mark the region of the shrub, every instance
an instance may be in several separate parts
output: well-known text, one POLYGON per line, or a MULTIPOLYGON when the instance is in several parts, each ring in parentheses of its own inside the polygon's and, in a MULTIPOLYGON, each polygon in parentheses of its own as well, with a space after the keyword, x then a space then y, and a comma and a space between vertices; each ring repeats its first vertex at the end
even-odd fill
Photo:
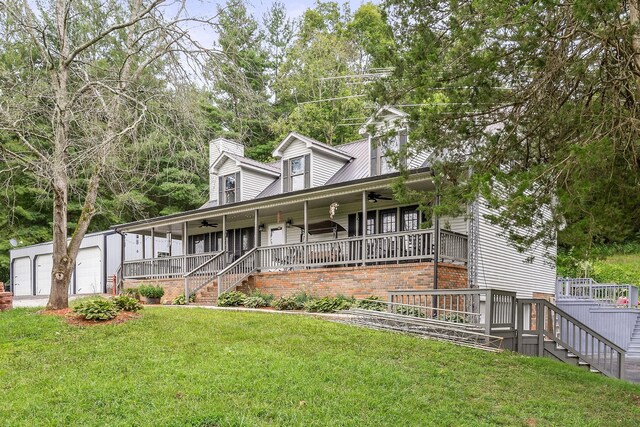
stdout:
POLYGON ((123 294, 115 297, 112 299, 115 305, 119 310, 131 312, 136 312, 142 309, 143 307, 137 299, 132 297, 128 295, 123 294))
POLYGON ((296 302, 299 306, 301 310, 306 302, 316 299, 313 296, 304 292, 300 292, 293 295, 292 297, 296 302))
POLYGON ((122 291, 122 294, 125 295, 138 299, 140 297, 139 288, 127 288, 122 291))
POLYGON ((92 298, 94 299, 84 300, 77 303, 73 309, 75 313, 88 320, 109 320, 115 318, 118 313, 118 309, 113 301, 102 298, 92 298))
POLYGON ((243 293, 236 291, 228 291, 219 296, 218 301, 218 306, 228 307, 237 306, 243 305, 245 301, 246 297, 243 293))
POLYGON ((376 296, 370 296, 365 299, 357 302, 356 307, 363 309, 369 310, 380 311, 384 311, 386 307, 386 304, 380 300, 380 298, 376 296))
POLYGON ((258 291, 252 291, 249 293, 249 297, 257 297, 261 298, 269 305, 273 302, 274 298, 274 294, 265 294, 258 291))
MULTIPOLYGON (((172 302, 173 305, 184 305, 186 304, 185 295, 184 293, 175 298, 172 302)), ((195 302, 196 298, 195 294, 191 294, 189 297, 189 302, 191 303, 195 302)))
POLYGON ((269 304, 263 297, 259 296, 249 296, 245 298, 244 302, 244 306, 250 308, 259 308, 268 306, 269 304))
POLYGON ((354 303, 354 299, 348 299, 341 295, 334 297, 326 297, 315 300, 307 301, 304 305, 305 310, 311 312, 326 313, 330 313, 349 309, 354 303))
POLYGON ((293 295, 289 297, 281 297, 274 301, 272 305, 275 309, 280 310, 299 310, 303 308, 303 304, 298 302, 293 295))
POLYGON ((159 286, 147 285, 143 285, 138 288, 139 292, 140 295, 149 298, 161 298, 164 294, 164 290, 163 288, 159 286))

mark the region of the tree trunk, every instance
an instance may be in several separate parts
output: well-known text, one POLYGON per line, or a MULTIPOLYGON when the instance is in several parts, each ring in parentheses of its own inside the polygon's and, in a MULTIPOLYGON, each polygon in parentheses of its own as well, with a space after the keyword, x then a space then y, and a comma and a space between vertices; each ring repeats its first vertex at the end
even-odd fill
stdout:
POLYGON ((67 252, 67 185, 66 180, 63 176, 59 176, 54 183, 53 230, 53 266, 51 274, 51 290, 47 308, 54 310, 68 308, 68 294, 69 284, 75 260, 70 258, 67 252))

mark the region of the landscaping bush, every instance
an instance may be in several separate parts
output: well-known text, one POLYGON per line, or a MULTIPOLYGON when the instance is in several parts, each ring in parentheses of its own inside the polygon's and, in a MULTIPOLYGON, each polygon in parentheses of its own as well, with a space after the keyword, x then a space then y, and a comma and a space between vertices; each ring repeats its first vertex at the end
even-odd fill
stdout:
POLYGON ((136 312, 142 309, 143 307, 137 299, 131 296, 123 294, 115 297, 112 299, 115 305, 119 310, 131 312, 136 312))
POLYGON ((299 310, 300 308, 301 310, 306 302, 316 299, 313 296, 304 292, 300 292, 293 295, 292 296, 292 297, 296 302, 299 306, 299 310))
POLYGON ((349 299, 341 295, 334 297, 326 297, 315 300, 307 301, 304 305, 304 309, 309 312, 328 313, 336 312, 342 310, 346 310, 350 308, 354 303, 354 299, 349 299))
POLYGON ((134 298, 139 299, 140 295, 139 290, 139 288, 135 287, 137 288, 128 288, 123 290, 121 294, 126 295, 134 298))
POLYGON ((219 296, 218 301, 218 306, 228 307, 237 306, 243 305, 246 299, 246 295, 240 292, 236 291, 228 291, 219 296))
POLYGON ((368 296, 365 300, 361 300, 357 302, 356 307, 363 309, 369 310, 380 311, 384 311, 386 306, 385 302, 380 301, 380 298, 376 296, 368 296))
POLYGON ((164 290, 163 288, 159 286, 147 285, 143 285, 138 288, 139 294, 147 298, 161 298, 164 294, 164 290))
POLYGON ((250 308, 259 308, 268 306, 269 304, 263 297, 259 296, 249 296, 245 298, 244 302, 244 306, 250 308))
POLYGON ((274 299, 274 295, 272 294, 265 294, 258 291, 250 291, 248 296, 251 297, 258 297, 263 299, 267 304, 267 305, 271 305, 274 299))
POLYGON ((280 310, 299 310, 303 308, 303 304, 298 302, 293 295, 289 297, 281 297, 274 301, 272 305, 275 309, 280 310))
MULTIPOLYGON (((175 298, 172 302, 173 305, 186 305, 186 303, 185 294, 183 293, 175 298)), ((195 294, 191 294, 189 297, 189 302, 191 303, 195 302, 196 298, 195 294)))
POLYGON ((90 320, 109 320, 115 318, 118 313, 118 309, 116 305, 113 301, 102 298, 93 298, 91 299, 83 300, 74 305, 73 311, 85 319, 90 320))

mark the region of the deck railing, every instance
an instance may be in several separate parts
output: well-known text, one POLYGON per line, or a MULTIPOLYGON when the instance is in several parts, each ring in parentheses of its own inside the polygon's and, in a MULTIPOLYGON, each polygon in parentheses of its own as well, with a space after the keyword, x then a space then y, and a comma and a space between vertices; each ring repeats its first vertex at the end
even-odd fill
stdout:
POLYGON ((185 276, 185 301, 189 302, 189 296, 194 294, 199 290, 216 279, 216 274, 223 269, 225 264, 224 252, 219 252, 213 255, 209 254, 207 260, 189 272, 185 276))
POLYGON ((545 300, 539 299, 519 299, 517 308, 518 324, 518 352, 526 354, 542 356, 545 354, 545 342, 552 342, 562 347, 607 376, 623 379, 625 351, 620 347, 573 317, 561 309, 545 300))
POLYGON ((638 287, 627 284, 600 284, 590 278, 557 278, 556 283, 556 299, 565 299, 569 298, 573 299, 592 300, 601 304, 612 305, 620 307, 634 308, 638 308, 638 287))
POLYGON ((240 284, 243 280, 256 271, 257 255, 257 247, 249 251, 237 260, 216 274, 216 278, 218 286, 218 296, 240 284))
POLYGON ((410 314, 452 322, 482 326, 487 334, 494 334, 497 330, 510 331, 515 331, 516 309, 516 293, 492 289, 454 289, 446 290, 401 290, 389 292, 389 304, 391 310, 403 309, 406 305, 414 307, 410 314))

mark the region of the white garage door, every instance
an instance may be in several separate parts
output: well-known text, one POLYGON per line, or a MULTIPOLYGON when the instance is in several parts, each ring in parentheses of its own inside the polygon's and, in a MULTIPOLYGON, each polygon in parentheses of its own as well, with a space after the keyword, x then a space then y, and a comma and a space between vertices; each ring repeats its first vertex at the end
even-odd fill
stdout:
POLYGON ((36 257, 36 295, 49 295, 51 288, 52 258, 52 254, 47 255, 40 255, 36 257))
POLYGON ((101 279, 102 273, 102 262, 101 251, 99 247, 92 247, 80 249, 76 261, 76 267, 75 271, 76 279, 76 294, 87 294, 102 293, 102 287, 101 279))
POLYGON ((13 275, 12 279, 13 287, 14 296, 21 296, 32 295, 32 286, 31 261, 29 257, 25 257, 21 258, 13 259, 13 275))

